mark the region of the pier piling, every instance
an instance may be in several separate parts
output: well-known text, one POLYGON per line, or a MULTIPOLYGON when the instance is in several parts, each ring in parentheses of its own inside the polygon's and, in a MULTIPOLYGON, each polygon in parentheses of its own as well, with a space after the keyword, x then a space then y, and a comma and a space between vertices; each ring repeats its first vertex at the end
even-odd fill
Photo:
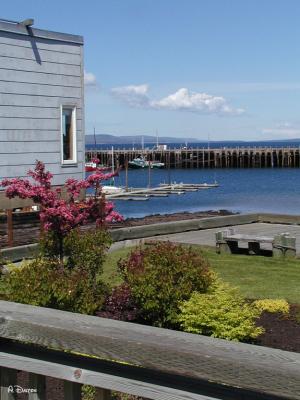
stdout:
POLYGON ((166 168, 195 168, 199 169, 218 168, 300 168, 300 147, 279 148, 263 147, 242 147, 237 148, 223 148, 211 149, 203 148, 155 150, 153 149, 124 149, 104 150, 91 149, 86 151, 86 162, 91 161, 96 155, 102 165, 111 165, 113 160, 115 166, 125 166, 126 162, 133 160, 135 158, 142 156, 151 161, 158 161, 164 163, 166 168))

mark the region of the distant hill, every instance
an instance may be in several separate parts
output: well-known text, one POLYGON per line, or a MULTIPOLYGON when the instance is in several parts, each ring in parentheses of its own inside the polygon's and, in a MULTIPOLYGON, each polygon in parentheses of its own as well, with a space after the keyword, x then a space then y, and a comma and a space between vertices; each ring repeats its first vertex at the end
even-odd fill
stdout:
MULTIPOLYGON (((96 144, 131 144, 136 143, 134 144, 141 143, 143 139, 145 143, 156 143, 156 136, 145 135, 127 136, 118 136, 107 134, 96 134, 96 144)), ((159 137, 159 143, 183 143, 187 141, 190 143, 203 142, 205 141, 192 138, 165 137, 159 137)), ((95 140, 93 135, 85 135, 86 144, 94 144, 95 140)))

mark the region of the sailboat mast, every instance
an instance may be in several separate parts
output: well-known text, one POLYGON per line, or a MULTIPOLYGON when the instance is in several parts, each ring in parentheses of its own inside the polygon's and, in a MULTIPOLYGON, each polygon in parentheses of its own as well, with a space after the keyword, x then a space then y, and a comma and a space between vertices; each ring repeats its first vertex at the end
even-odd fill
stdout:
POLYGON ((95 127, 93 128, 94 134, 94 140, 95 150, 96 148, 96 144, 97 146, 96 139, 95 127))
POLYGON ((156 128, 156 148, 158 149, 159 144, 158 139, 158 131, 156 128))
MULTIPOLYGON (((112 145, 112 154, 111 152, 112 156, 112 172, 113 174, 115 170, 114 161, 114 148, 112 145)), ((112 179, 113 185, 115 184, 115 180, 114 177, 112 179)))

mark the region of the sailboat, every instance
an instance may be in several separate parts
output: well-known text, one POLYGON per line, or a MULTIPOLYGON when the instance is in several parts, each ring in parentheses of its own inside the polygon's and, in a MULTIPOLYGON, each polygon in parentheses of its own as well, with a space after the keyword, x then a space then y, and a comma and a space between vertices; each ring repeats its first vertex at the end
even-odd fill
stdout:
MULTIPOLYGON (((96 158, 93 158, 90 162, 86 162, 85 165, 85 172, 91 172, 96 171, 98 166, 98 161, 100 161, 96 158)), ((97 147, 96 139, 95 128, 95 127, 94 128, 94 139, 95 151, 97 147)))
MULTIPOLYGON (((124 188, 115 186, 115 180, 114 176, 111 180, 111 184, 102 186, 102 192, 105 194, 114 194, 121 193, 125 191, 124 188)), ((111 165, 112 173, 116 172, 115 171, 114 158, 114 149, 112 145, 112 167, 111 165)))

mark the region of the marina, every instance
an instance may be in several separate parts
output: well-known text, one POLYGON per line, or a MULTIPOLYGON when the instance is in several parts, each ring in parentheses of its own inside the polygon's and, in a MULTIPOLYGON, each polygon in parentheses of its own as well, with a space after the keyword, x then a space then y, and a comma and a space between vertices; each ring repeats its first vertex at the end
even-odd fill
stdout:
MULTIPOLYGON (((185 182, 191 184, 196 184, 200 182, 218 182, 219 186, 212 190, 189 191, 182 195, 170 195, 164 198, 151 196, 149 201, 142 201, 138 203, 130 201, 121 201, 117 198, 112 199, 121 214, 125 217, 142 217, 155 214, 169 214, 179 212, 193 212, 211 210, 228 210, 232 212, 266 212, 298 214, 300 209, 300 189, 299 170, 295 168, 229 169, 172 169, 170 175, 167 169, 151 170, 151 182, 153 187, 157 187, 162 183, 168 186, 169 182, 185 182)), ((148 170, 130 170, 128 174, 128 187, 143 188, 147 184, 148 170)), ((115 180, 115 184, 122 187, 126 186, 126 174, 123 169, 115 180)))
POLYGON ((300 146, 294 146, 292 147, 242 147, 206 148, 142 149, 121 149, 115 148, 114 150, 92 149, 86 150, 86 162, 90 162, 95 157, 99 159, 101 164, 106 165, 110 165, 114 164, 117 167, 137 164, 134 160, 138 159, 142 159, 149 163, 162 164, 157 168, 182 168, 186 169, 235 168, 300 168, 300 146))

